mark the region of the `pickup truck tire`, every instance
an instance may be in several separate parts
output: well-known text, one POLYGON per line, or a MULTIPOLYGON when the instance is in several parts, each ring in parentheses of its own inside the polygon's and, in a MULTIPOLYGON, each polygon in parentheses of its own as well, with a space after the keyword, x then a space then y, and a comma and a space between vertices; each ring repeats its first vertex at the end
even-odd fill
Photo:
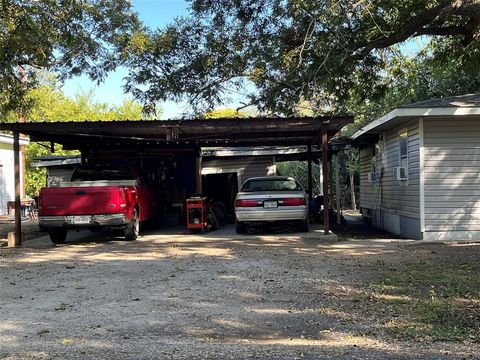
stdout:
POLYGON ((54 244, 64 244, 67 236, 67 229, 61 228, 48 228, 49 235, 51 240, 54 244))
POLYGON ((124 235, 126 240, 129 241, 133 241, 137 239, 139 232, 139 225, 138 214, 137 209, 134 209, 131 220, 128 224, 124 231, 124 235))

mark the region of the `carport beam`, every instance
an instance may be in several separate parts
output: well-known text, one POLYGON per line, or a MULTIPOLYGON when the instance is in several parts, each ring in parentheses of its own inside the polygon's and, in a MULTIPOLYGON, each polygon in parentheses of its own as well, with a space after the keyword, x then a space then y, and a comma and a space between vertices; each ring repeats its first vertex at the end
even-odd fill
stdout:
POLYGON ((14 140, 13 146, 14 154, 14 177, 15 199, 15 231, 14 246, 21 246, 21 210, 20 187, 20 155, 19 132, 15 130, 13 134, 14 140))
POLYGON ((328 178, 329 173, 328 168, 328 137, 327 128, 323 125, 321 130, 322 146, 322 161, 323 183, 323 201, 324 223, 324 234, 329 236, 329 215, 328 178))

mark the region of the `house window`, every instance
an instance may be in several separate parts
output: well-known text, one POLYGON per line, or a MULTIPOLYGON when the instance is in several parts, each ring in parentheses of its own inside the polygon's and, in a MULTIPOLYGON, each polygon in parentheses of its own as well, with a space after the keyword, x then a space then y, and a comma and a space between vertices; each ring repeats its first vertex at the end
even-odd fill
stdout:
POLYGON ((397 172, 397 180, 408 180, 408 133, 406 129, 399 132, 399 166, 397 172))

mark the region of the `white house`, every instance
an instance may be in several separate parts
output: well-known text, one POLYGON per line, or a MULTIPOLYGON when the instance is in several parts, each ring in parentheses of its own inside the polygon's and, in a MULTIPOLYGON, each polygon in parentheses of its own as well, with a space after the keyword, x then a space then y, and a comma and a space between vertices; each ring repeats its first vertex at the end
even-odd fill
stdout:
POLYGON ((370 219, 374 225, 396 234, 417 239, 437 240, 480 239, 480 95, 461 96, 430 100, 402 106, 358 130, 352 137, 356 145, 360 150, 360 205, 363 216, 370 219))
MULTIPOLYGON (((0 214, 7 214, 7 202, 14 200, 15 193, 14 190, 14 163, 13 140, 13 136, 0 133, 0 214)), ((30 142, 25 138, 20 138, 20 145, 26 145, 30 142)))

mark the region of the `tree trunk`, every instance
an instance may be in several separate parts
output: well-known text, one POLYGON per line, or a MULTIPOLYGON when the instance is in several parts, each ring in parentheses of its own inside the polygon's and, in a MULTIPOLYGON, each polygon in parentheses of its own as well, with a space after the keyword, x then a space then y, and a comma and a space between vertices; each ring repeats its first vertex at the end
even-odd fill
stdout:
POLYGON ((352 171, 350 171, 350 183, 351 201, 351 208, 354 210, 356 210, 356 206, 355 191, 354 176, 354 172, 352 171))

